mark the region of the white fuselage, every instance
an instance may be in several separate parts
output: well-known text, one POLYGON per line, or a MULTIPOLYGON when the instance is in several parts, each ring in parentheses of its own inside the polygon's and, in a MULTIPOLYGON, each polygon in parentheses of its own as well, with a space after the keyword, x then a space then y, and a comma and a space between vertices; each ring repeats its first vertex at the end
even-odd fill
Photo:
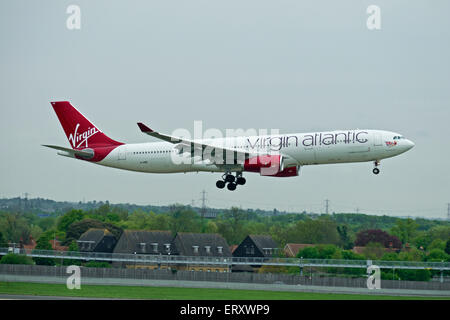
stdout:
MULTIPOLYGON (((238 137, 214 139, 196 140, 196 142, 204 142, 219 147, 227 147, 251 153, 267 153, 284 155, 289 163, 285 165, 299 166, 321 164, 344 163, 372 161, 377 161, 404 153, 413 147, 414 143, 398 134, 393 132, 377 130, 358 130, 341 130, 325 132, 302 133, 261 136, 238 137)), ((202 171, 217 172, 223 172, 223 168, 219 167, 207 160, 203 160, 199 157, 190 158, 190 154, 179 154, 172 143, 166 142, 155 142, 153 143, 125 144, 118 147, 108 154, 104 159, 97 163, 101 165, 128 170, 153 173, 169 173, 202 171)))

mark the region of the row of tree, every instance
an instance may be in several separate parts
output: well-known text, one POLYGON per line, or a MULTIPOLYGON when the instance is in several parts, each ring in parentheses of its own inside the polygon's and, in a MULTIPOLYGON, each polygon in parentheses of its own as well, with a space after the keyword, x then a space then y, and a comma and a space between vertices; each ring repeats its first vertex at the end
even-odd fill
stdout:
POLYGON ((169 230, 174 234, 178 232, 200 232, 221 234, 230 245, 239 243, 249 234, 269 234, 282 247, 288 243, 332 244, 348 250, 355 246, 364 246, 370 242, 377 242, 388 248, 414 247, 424 251, 436 248, 445 249, 446 242, 450 237, 450 223, 446 222, 421 219, 404 219, 389 217, 370 216, 361 214, 344 214, 322 215, 316 218, 305 214, 294 214, 274 216, 264 216, 236 208, 226 210, 215 219, 202 219, 200 215, 190 207, 180 206, 173 206, 165 213, 145 212, 137 209, 131 213, 120 207, 104 205, 96 209, 87 211, 81 210, 71 210, 58 217, 41 217, 34 213, 0 213, 0 244, 8 242, 27 244, 30 240, 30 236, 34 239, 58 239, 68 246, 89 228, 106 228, 118 237, 124 229, 145 230, 169 230))
MULTIPOLYGON (((414 248, 397 252, 388 250, 380 243, 376 242, 369 242, 360 255, 350 250, 346 250, 333 245, 319 245, 304 248, 298 252, 297 258, 308 259, 334 259, 357 260, 376 259, 388 261, 424 261, 433 262, 450 261, 450 250, 446 252, 440 248, 435 248, 427 252, 414 248)), ((389 271, 381 269, 381 279, 393 280, 429 281, 434 276, 439 276, 441 272, 430 270, 411 270, 397 269, 389 271)), ((319 268, 315 267, 306 270, 302 270, 304 274, 318 274, 337 275, 341 276, 344 275, 358 277, 364 277, 367 273, 366 268, 319 268)), ((297 274, 301 272, 299 267, 282 267, 264 266, 259 269, 259 273, 293 273, 297 274)), ((447 248, 450 245, 450 241, 447 241, 447 248)), ((449 271, 444 273, 448 275, 449 271)))

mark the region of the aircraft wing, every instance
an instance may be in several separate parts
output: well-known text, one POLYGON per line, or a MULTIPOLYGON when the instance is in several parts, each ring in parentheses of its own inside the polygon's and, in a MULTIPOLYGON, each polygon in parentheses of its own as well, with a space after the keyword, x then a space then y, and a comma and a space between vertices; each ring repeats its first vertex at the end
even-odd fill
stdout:
POLYGON ((220 165, 242 163, 252 156, 263 155, 253 152, 251 153, 227 147, 223 147, 206 144, 193 141, 194 140, 185 139, 168 135, 157 132, 151 129, 142 123, 138 123, 140 130, 144 133, 161 140, 175 144, 175 148, 181 153, 190 152, 191 156, 202 155, 202 159, 208 159, 213 163, 211 164, 220 165))

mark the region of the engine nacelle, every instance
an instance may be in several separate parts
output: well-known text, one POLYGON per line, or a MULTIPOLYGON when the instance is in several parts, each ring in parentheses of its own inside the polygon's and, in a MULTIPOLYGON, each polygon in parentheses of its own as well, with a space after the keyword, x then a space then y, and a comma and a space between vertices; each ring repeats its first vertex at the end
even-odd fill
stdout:
POLYGON ((244 163, 244 171, 255 172, 259 172, 263 176, 286 177, 293 176, 297 176, 299 171, 298 166, 293 166, 285 167, 285 163, 284 159, 282 155, 264 155, 260 156, 254 157, 247 159, 244 163))
POLYGON ((297 176, 299 175, 300 167, 301 166, 289 166, 291 167, 287 167, 283 170, 275 175, 271 175, 274 177, 288 177, 297 176))

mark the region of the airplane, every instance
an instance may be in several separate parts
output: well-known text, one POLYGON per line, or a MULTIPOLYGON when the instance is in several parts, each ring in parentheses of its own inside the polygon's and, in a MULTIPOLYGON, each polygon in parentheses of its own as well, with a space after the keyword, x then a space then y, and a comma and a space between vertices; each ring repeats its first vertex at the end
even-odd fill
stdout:
POLYGON ((361 162, 374 162, 373 174, 381 173, 378 167, 381 160, 399 155, 413 148, 415 144, 398 133, 380 130, 365 130, 357 129, 320 132, 247 136, 192 140, 173 136, 154 131, 141 122, 137 123, 141 132, 162 141, 156 142, 128 144, 116 141, 107 136, 67 101, 50 102, 69 141, 71 148, 52 145, 42 145, 58 150, 57 154, 105 166, 138 172, 157 173, 220 172, 223 177, 216 182, 217 188, 222 189, 226 186, 228 190, 234 191, 238 185, 243 185, 247 182, 243 176, 243 172, 258 173, 262 176, 275 177, 293 177, 299 175, 301 167, 309 165, 361 162))

